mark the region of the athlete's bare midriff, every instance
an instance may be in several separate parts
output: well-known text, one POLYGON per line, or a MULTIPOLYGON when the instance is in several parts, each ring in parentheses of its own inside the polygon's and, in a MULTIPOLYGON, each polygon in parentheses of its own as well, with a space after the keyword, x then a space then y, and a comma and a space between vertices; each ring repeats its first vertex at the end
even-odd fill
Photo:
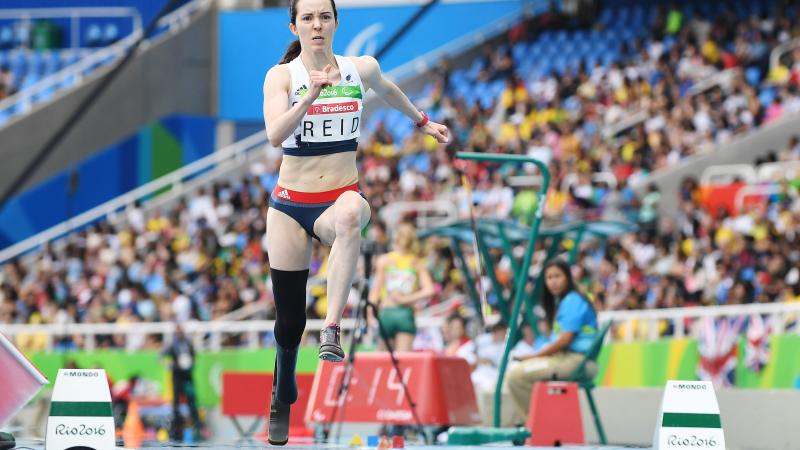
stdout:
POLYGON ((302 157, 284 155, 280 166, 278 183, 281 187, 300 192, 323 192, 351 185, 358 181, 358 172, 356 164, 356 151, 349 151, 329 155, 302 157))

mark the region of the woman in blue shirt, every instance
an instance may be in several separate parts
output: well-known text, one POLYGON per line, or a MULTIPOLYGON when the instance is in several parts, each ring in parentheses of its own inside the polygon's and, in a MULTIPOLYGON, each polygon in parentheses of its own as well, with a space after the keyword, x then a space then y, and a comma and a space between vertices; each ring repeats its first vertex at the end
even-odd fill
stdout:
POLYGON ((591 303, 576 287, 571 274, 569 265, 564 261, 556 259, 546 264, 544 269, 545 289, 541 301, 547 321, 552 331, 549 343, 531 355, 516 359, 520 362, 509 369, 507 379, 513 403, 521 417, 527 417, 528 407, 533 385, 538 381, 558 380, 568 377, 577 367, 590 347, 598 332, 597 315, 591 303))

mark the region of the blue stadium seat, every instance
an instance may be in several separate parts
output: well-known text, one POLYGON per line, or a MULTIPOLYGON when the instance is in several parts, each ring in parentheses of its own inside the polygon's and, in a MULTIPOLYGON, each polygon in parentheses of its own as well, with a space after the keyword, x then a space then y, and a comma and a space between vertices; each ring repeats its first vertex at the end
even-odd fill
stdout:
POLYGON ((478 97, 477 100, 482 108, 487 109, 491 107, 494 103, 495 99, 487 93, 484 93, 478 97))
POLYGON ((14 46, 14 34, 13 29, 9 24, 4 26, 0 27, 0 49, 8 49, 14 46))
POLYGON ((475 59, 471 65, 467 72, 468 77, 472 79, 475 79, 479 73, 482 68, 482 64, 480 60, 479 59, 475 59))
POLYGON ((552 60, 551 71, 553 71, 559 75, 563 75, 566 69, 567 65, 566 57, 559 57, 552 60))
POLYGON ((665 36, 665 37, 662 42, 666 51, 671 50, 672 46, 675 44, 675 40, 676 40, 674 36, 665 36))
POLYGON ((87 46, 93 47, 102 45, 103 35, 101 25, 94 23, 87 27, 84 37, 84 41, 87 46))
POLYGON ((34 72, 30 72, 29 74, 25 76, 21 85, 21 89, 25 89, 29 88, 40 80, 40 75, 34 72))
POLYGON ((586 56, 591 54, 593 51, 593 44, 587 38, 586 40, 582 40, 577 46, 577 53, 582 56, 586 56))
POLYGON ((560 54, 561 52, 558 44, 552 43, 544 47, 543 46, 541 57, 544 58, 552 58, 560 54))
POLYGON ((405 121, 401 122, 396 125, 394 134, 396 139, 400 142, 404 141, 413 131, 413 124, 409 121, 405 121))
POLYGON ((591 54, 584 57, 583 60, 588 72, 592 72, 591 71, 598 63, 600 63, 600 59, 597 55, 593 54, 591 54))
POLYGON ((776 91, 772 88, 766 88, 760 91, 758 98, 761 106, 765 108, 771 105, 776 96, 776 91))
POLYGON ((652 7, 650 9, 649 7, 646 17, 646 23, 649 27, 650 26, 654 25, 656 20, 658 16, 658 12, 656 8, 652 7))
POLYGON ((471 90, 472 82, 466 79, 462 79, 457 81, 453 86, 456 93, 456 95, 463 96, 469 91, 471 90))
POLYGON ((494 97, 497 97, 504 91, 506 84, 504 80, 494 80, 490 85, 489 89, 491 93, 494 97))
POLYGON ((451 82, 462 80, 465 80, 467 76, 466 70, 460 69, 451 72, 450 79, 451 82))
POLYGON ((386 108, 380 108, 375 111, 370 117, 367 123, 367 128, 370 132, 374 132, 377 127, 384 119, 387 111, 386 108))
POLYGON ((25 76, 28 69, 28 62, 24 52, 20 51, 15 51, 11 54, 9 63, 10 65, 10 70, 13 75, 15 80, 21 80, 25 76))
POLYGON ((542 56, 542 47, 541 47, 537 45, 535 46, 530 46, 527 55, 527 59, 531 60, 535 62, 539 60, 542 56))
POLYGON ((751 66, 753 67, 748 67, 745 71, 745 78, 748 84, 754 87, 758 86, 760 82, 761 76, 761 72, 759 68, 755 66, 751 66))
POLYGON ((29 56, 29 71, 34 74, 40 77, 44 73, 45 69, 45 62, 42 53, 39 51, 32 51, 29 56))
POLYGON ((58 52, 47 52, 45 59, 45 74, 52 74, 60 70, 61 66, 61 60, 58 52))
POLYGON ((520 61, 525 58, 528 52, 528 46, 524 43, 518 43, 513 46, 512 51, 512 56, 515 61, 520 61))
POLYGON ((604 39, 599 39, 591 43, 591 52, 594 56, 598 56, 610 50, 609 45, 604 39))
POLYGON ((610 51, 605 53, 601 56, 602 65, 607 68, 611 66, 613 63, 618 62, 618 57, 616 53, 610 51))
POLYGON ((119 27, 114 23, 109 23, 105 25, 103 33, 103 41, 104 45, 109 45, 113 43, 119 39, 120 35, 119 27))
POLYGON ((613 17, 613 12, 611 8, 604 8, 601 13, 598 20, 601 24, 607 25, 611 24, 614 16, 613 17))
POLYGON ((30 41, 30 34, 31 30, 30 28, 30 24, 26 25, 20 24, 18 22, 14 28, 14 45, 22 47, 28 45, 30 41))

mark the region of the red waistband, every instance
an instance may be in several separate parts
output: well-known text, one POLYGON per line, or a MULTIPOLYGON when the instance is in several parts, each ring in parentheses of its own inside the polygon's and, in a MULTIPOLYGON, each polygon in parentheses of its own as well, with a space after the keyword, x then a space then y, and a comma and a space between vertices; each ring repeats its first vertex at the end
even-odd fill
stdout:
POLYGON ((276 198, 298 203, 326 203, 335 202, 342 193, 348 191, 352 191, 359 192, 358 183, 332 190, 321 192, 301 192, 295 191, 276 185, 272 193, 276 198))

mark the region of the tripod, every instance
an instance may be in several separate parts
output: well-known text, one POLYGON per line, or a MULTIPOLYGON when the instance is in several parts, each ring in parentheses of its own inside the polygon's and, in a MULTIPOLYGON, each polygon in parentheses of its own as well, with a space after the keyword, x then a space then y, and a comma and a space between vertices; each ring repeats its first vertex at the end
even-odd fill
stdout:
POLYGON ((347 399, 347 396, 353 375, 357 346, 361 343, 366 332, 368 308, 371 308, 378 324, 379 334, 389 353, 391 361, 415 420, 417 431, 427 445, 429 440, 419 417, 415 403, 411 396, 399 366, 399 361, 396 357, 393 346, 380 320, 378 307, 369 301, 369 282, 372 270, 372 258, 374 253, 374 243, 365 240, 362 245, 362 253, 364 257, 364 278, 361 288, 361 294, 355 315, 355 324, 344 373, 338 391, 337 400, 331 415, 331 422, 324 424, 323 435, 324 442, 328 442, 331 424, 336 420, 341 405, 342 420, 337 421, 336 442, 339 443, 347 399))

